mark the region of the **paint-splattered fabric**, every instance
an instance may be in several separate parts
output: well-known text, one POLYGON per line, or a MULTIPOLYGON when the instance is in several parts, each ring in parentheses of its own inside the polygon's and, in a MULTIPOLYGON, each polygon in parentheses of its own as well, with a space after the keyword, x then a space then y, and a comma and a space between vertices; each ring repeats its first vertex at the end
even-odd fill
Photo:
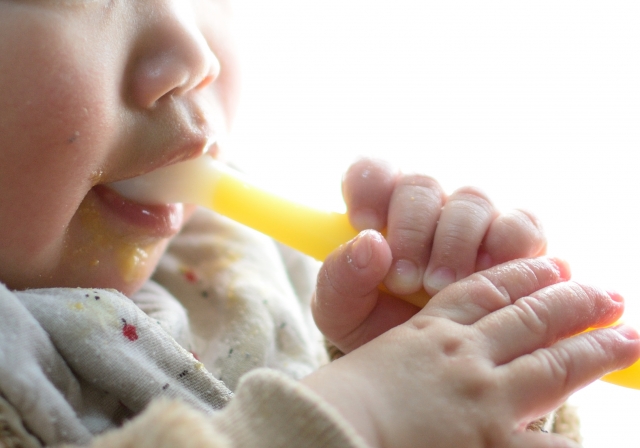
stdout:
MULTIPOLYGON (((311 317, 310 302, 318 266, 316 262, 289 249, 278 246, 263 235, 206 211, 202 210, 174 240, 159 265, 153 277, 154 281, 163 285, 172 296, 178 297, 188 316, 190 340, 179 341, 201 360, 212 374, 234 391, 240 376, 257 367, 272 367, 294 378, 299 378, 309 373, 326 361, 323 339, 311 317)), ((145 288, 132 298, 146 311, 147 305, 141 302, 148 288, 145 288)))
POLYGON ((162 260, 152 280, 130 299, 113 290, 56 288, 14 292, 0 285, 0 441, 6 428, 6 434, 21 438, 22 447, 66 443, 87 444, 94 435, 118 426, 139 413, 155 398, 176 399, 205 415, 215 413, 230 401, 241 377, 254 369, 266 367, 279 371, 286 378, 297 379, 314 370, 326 360, 320 335, 310 319, 309 302, 317 264, 278 246, 266 237, 206 211, 199 211, 172 244, 162 260))
POLYGON ((232 396, 228 388, 214 377, 187 351, 175 342, 158 321, 147 316, 129 299, 114 291, 75 289, 46 289, 14 294, 3 288, 0 297, 3 339, 0 343, 0 390, 5 400, 13 405, 21 417, 27 430, 47 444, 69 441, 88 441, 91 435, 112 427, 142 410, 157 396, 177 397, 206 413, 222 408, 232 396))

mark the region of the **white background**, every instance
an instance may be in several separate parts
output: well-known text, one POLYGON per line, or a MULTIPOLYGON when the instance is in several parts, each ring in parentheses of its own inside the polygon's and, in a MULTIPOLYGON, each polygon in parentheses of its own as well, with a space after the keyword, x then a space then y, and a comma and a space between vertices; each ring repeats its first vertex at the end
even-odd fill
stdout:
MULTIPOLYGON (((549 239, 549 252, 571 262, 574 278, 619 291, 627 298, 628 320, 640 322, 638 209, 640 194, 638 151, 640 138, 640 1, 467 1, 283 0, 236 0, 236 27, 244 66, 244 93, 231 143, 234 159, 249 173, 296 198, 325 207, 341 208, 340 177, 346 166, 360 154, 385 158, 406 170, 421 171, 436 176, 448 192, 466 184, 483 188, 501 209, 520 207, 532 210, 543 220, 549 239)), ((638 447, 637 426, 640 422, 640 392, 597 382, 572 397, 581 414, 585 447, 638 447)))

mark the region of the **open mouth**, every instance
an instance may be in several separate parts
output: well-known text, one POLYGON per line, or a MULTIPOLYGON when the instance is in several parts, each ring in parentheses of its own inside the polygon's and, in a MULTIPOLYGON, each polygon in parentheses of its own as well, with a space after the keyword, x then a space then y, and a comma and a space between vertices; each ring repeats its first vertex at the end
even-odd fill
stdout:
POLYGON ((210 139, 202 149, 184 161, 180 161, 161 167, 142 175, 108 184, 101 184, 93 187, 92 191, 106 211, 128 226, 129 231, 138 229, 153 237, 170 237, 178 232, 184 220, 184 203, 199 203, 193 200, 193 192, 198 190, 193 188, 193 174, 197 173, 191 167, 200 165, 199 160, 206 159, 211 160, 217 156, 219 149, 215 140, 210 139))
POLYGON ((107 219, 113 218, 118 221, 119 226, 125 226, 127 231, 131 231, 135 234, 142 234, 154 238, 167 238, 173 236, 179 231, 184 220, 184 206, 180 203, 174 203, 153 205, 145 204, 126 198, 113 189, 103 185, 97 185, 91 189, 91 194, 95 195, 99 207, 107 219))

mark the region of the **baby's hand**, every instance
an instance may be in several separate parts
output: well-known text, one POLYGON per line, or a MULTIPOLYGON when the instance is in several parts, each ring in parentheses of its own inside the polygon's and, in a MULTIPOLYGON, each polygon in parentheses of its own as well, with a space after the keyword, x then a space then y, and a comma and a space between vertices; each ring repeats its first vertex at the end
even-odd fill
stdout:
POLYGON ((387 231, 385 240, 377 232, 367 231, 335 252, 326 260, 320 275, 313 309, 316 322, 327 338, 345 353, 408 319, 418 308, 379 292, 376 286, 382 283, 394 294, 401 295, 413 293, 423 288, 432 296, 449 284, 479 271, 513 259, 543 255, 546 248, 546 240, 540 225, 534 216, 521 210, 501 215, 486 196, 478 190, 470 187, 462 188, 447 197, 438 183, 429 176, 401 174, 379 160, 362 159, 350 167, 344 178, 343 193, 351 222, 357 230, 371 229, 387 231))
POLYGON ((546 241, 539 222, 532 215, 521 211, 501 215, 488 198, 478 189, 467 187, 459 189, 447 197, 438 183, 430 176, 415 174, 401 174, 382 161, 362 159, 351 166, 344 177, 343 192, 350 220, 357 230, 374 229, 380 231, 385 229, 393 260, 391 268, 384 280, 385 286, 395 294, 409 294, 423 288, 432 296, 449 284, 466 277, 473 273, 513 259, 542 255, 546 247, 546 241))
POLYGON ((573 392, 608 372, 628 366, 640 357, 639 335, 629 327, 606 328, 579 334, 590 327, 599 327, 616 322, 623 310, 622 298, 618 295, 568 281, 568 268, 560 261, 541 258, 512 261, 476 274, 449 286, 432 298, 425 308, 407 321, 302 380, 334 405, 374 447, 574 447, 571 442, 549 434, 524 431, 525 425, 557 407, 573 392))

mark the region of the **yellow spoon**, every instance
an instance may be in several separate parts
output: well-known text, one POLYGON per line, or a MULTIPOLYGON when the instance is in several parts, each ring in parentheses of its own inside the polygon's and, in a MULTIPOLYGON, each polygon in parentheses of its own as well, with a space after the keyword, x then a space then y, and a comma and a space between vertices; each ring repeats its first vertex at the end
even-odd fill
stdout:
MULTIPOLYGON (((128 198, 142 202, 172 203, 176 202, 191 203, 206 207, 269 236, 282 243, 322 261, 337 247, 355 237, 358 233, 350 224, 346 214, 315 209, 268 192, 252 183, 241 174, 219 161, 205 155, 201 157, 162 168, 138 177, 110 184, 115 189, 128 198)), ((605 375, 602 379, 611 383, 640 390, 640 360, 628 368, 605 375)), ((420 307, 424 306, 430 298, 424 290, 410 295, 397 297, 420 307)))
MULTIPOLYGON (((212 210, 269 236, 276 240, 316 259, 322 261, 337 247, 355 237, 358 233, 350 224, 346 214, 316 209, 281 197, 255 185, 244 176, 223 163, 205 155, 201 157, 158 169, 142 176, 109 184, 124 196, 142 202, 172 203, 177 202, 197 204, 212 210)), ((431 297, 423 290, 416 293, 397 297, 420 307, 424 306, 431 297)))
POLYGON ((601 378, 603 381, 633 389, 640 389, 640 360, 628 367, 624 369, 612 372, 601 378))

